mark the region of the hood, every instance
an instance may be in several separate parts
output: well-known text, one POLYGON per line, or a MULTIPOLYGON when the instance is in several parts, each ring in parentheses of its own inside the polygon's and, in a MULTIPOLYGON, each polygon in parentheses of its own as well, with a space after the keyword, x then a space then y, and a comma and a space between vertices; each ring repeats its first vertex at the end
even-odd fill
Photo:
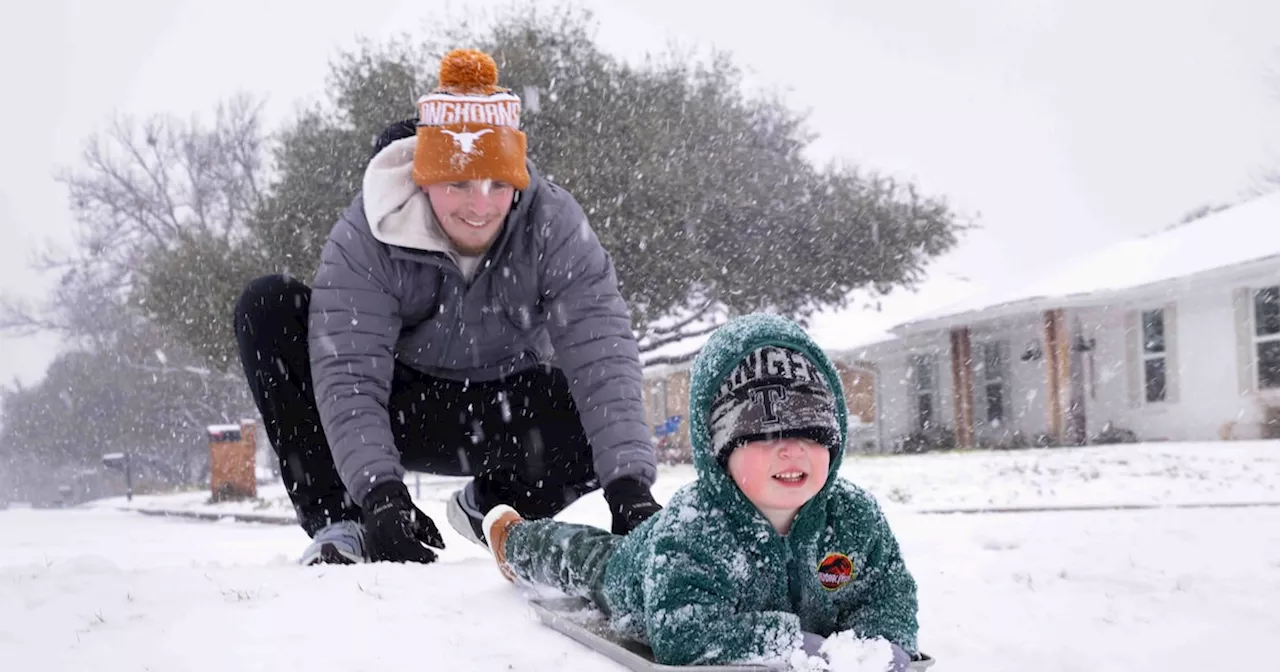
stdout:
POLYGON ((847 408, 840 378, 832 362, 803 329, 792 321, 776 315, 752 314, 732 320, 713 333, 693 363, 690 376, 690 432, 694 465, 697 473, 697 487, 728 512, 740 511, 757 521, 768 524, 716 460, 711 444, 710 411, 713 398, 724 379, 747 354, 760 347, 770 345, 788 348, 803 353, 818 367, 835 400, 839 437, 839 450, 832 453, 828 477, 821 491, 803 507, 797 518, 797 525, 807 511, 820 508, 837 477, 847 440, 847 408))
POLYGON ((417 136, 396 140, 375 155, 365 171, 362 185, 365 214, 373 235, 381 242, 399 247, 442 253, 454 257, 454 249, 435 217, 428 197, 414 181, 412 176, 414 152, 417 136))

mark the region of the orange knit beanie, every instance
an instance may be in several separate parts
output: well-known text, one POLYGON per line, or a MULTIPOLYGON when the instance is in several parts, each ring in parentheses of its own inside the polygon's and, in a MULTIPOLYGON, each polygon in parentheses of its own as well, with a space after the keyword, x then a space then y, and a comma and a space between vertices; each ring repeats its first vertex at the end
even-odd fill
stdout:
POLYGON ((528 188, 530 178, 525 164, 526 136, 519 129, 521 100, 508 89, 497 87, 498 69, 492 57, 482 52, 469 49, 458 49, 448 53, 441 62, 438 88, 418 99, 417 142, 414 157, 413 178, 418 185, 486 179, 506 182, 521 190, 528 188))

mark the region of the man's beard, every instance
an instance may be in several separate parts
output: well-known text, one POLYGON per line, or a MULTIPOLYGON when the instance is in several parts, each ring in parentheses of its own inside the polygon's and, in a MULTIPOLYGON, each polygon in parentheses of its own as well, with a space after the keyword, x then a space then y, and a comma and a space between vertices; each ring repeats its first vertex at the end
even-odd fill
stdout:
POLYGON ((462 242, 450 239, 450 241, 457 252, 465 256, 477 257, 485 254, 497 240, 501 234, 504 223, 494 233, 490 239, 483 244, 479 245, 469 245, 462 242))

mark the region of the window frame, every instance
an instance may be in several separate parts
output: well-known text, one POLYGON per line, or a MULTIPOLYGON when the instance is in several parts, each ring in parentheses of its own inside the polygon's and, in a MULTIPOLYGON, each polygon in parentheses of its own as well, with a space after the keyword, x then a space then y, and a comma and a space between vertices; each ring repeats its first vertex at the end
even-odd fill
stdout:
POLYGON ((1170 383, 1168 329, 1167 318, 1168 312, 1164 306, 1138 310, 1138 345, 1139 379, 1141 387, 1140 398, 1144 405, 1151 405, 1168 403, 1170 383), (1160 389, 1161 393, 1159 399, 1151 399, 1147 363, 1155 360, 1161 360, 1163 369, 1163 384, 1160 389), (1149 340, 1146 328, 1148 324, 1147 315, 1158 312, 1160 323, 1160 351, 1148 351, 1149 340))
POLYGON ((937 373, 938 357, 936 353, 917 353, 910 356, 909 363, 911 374, 911 417, 913 427, 919 431, 927 431, 940 425, 938 418, 940 411, 938 402, 940 397, 939 384, 937 373), (929 396, 930 420, 924 421, 921 416, 920 399, 925 396, 929 396), (920 372, 927 369, 930 383, 926 389, 922 384, 920 372))
POLYGON ((985 424, 989 426, 998 422, 1001 427, 1005 424, 1008 401, 1008 348, 1007 341, 999 340, 980 341, 979 346, 982 365, 981 394, 982 405, 984 409, 985 424), (1000 412, 998 418, 992 418, 989 391, 992 385, 1000 387, 1000 412), (988 353, 991 348, 995 350, 999 365, 991 368, 988 353))
POLYGON ((1261 322, 1259 311, 1259 297, 1265 292, 1275 292, 1275 301, 1280 304, 1280 285, 1272 285, 1254 289, 1249 293, 1250 305, 1250 313, 1252 320, 1250 332, 1251 342, 1251 356, 1253 360, 1254 381, 1257 390, 1268 392, 1280 392, 1280 384, 1269 386, 1264 386, 1261 356, 1261 349, 1263 345, 1280 341, 1280 330, 1270 334, 1260 334, 1261 322))

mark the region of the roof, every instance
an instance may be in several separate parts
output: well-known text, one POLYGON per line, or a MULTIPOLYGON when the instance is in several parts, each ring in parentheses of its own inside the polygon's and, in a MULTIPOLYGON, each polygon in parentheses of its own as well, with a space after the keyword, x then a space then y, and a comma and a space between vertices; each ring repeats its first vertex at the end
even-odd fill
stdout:
MULTIPOLYGON (((975 292, 976 286, 968 279, 941 273, 923 280, 915 289, 898 288, 886 295, 874 296, 864 291, 853 291, 845 308, 820 310, 807 320, 807 330, 819 346, 829 353, 845 353, 895 339, 889 330, 895 324, 952 303, 975 292)), ((657 357, 676 357, 695 354, 710 337, 709 333, 664 346, 642 354, 643 361, 651 361, 657 357)), ((687 368, 689 361, 667 366, 650 366, 646 368, 650 375, 665 375, 666 371, 687 368)), ((686 330, 695 330, 697 325, 690 325, 686 330)))
POLYGON ((1071 260, 1036 280, 977 294, 932 313, 898 324, 891 331, 900 334, 1051 308, 1101 303, 1119 298, 1128 293, 1170 282, 1228 269, 1276 264, 1276 275, 1280 278, 1280 191, 1253 199, 1188 223, 1172 226, 1148 235, 1115 243, 1071 260))

